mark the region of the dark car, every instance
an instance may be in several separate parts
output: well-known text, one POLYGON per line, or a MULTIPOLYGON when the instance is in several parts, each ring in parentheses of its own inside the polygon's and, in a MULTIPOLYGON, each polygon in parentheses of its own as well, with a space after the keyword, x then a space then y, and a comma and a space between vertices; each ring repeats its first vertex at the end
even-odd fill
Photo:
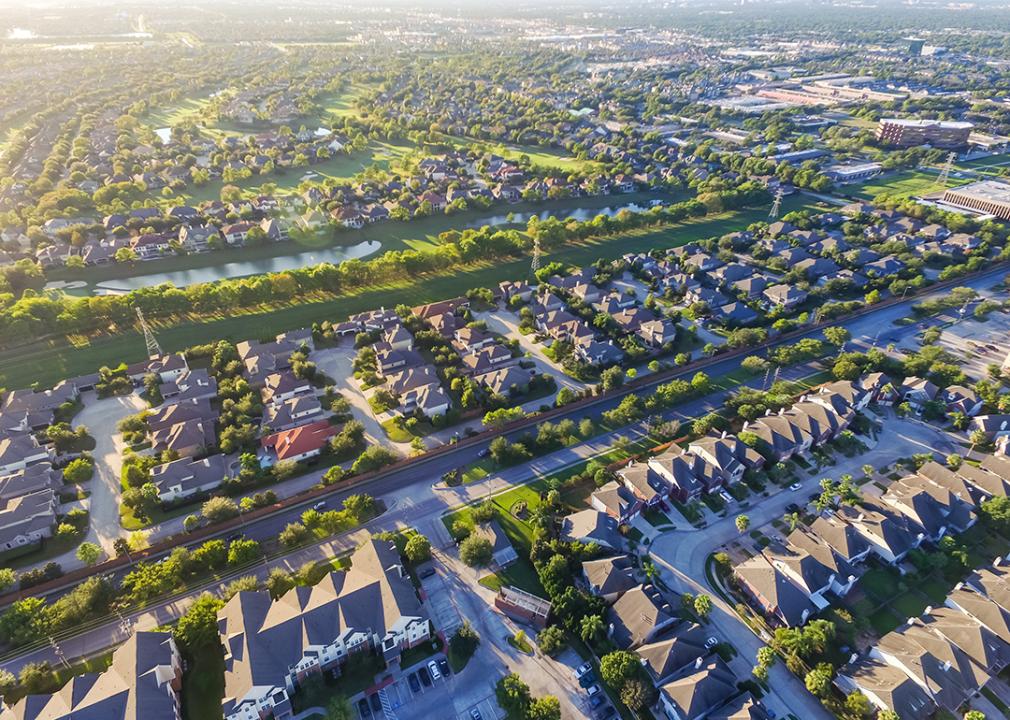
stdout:
POLYGON ((227 541, 230 542, 243 539, 245 537, 243 532, 236 532, 227 536, 227 541))
POLYGON ((419 574, 419 578, 427 578, 432 576, 436 574, 436 570, 433 566, 429 566, 423 570, 419 574))
POLYGON ((422 667, 418 669, 417 674, 425 687, 431 687, 432 683, 432 680, 427 668, 422 666, 422 667))
POLYGON ((590 704, 592 708, 596 708, 603 704, 604 700, 602 693, 595 695, 590 699, 590 704))
POLYGON ((608 720, 613 717, 617 714, 616 709, 611 705, 609 705, 605 708, 603 708, 598 716, 598 720, 608 720))
POLYGON ((408 682, 411 689, 414 693, 420 692, 420 682, 415 674, 411 673, 408 677, 408 682))
POLYGON ((377 713, 382 711, 382 705, 380 696, 376 693, 369 696, 369 700, 372 708, 377 713))
POLYGON ((451 675, 450 668, 446 658, 442 657, 437 660, 438 666, 444 678, 451 675))
POLYGON ((357 702, 359 713, 362 718, 372 718, 372 711, 367 700, 363 698, 357 702))

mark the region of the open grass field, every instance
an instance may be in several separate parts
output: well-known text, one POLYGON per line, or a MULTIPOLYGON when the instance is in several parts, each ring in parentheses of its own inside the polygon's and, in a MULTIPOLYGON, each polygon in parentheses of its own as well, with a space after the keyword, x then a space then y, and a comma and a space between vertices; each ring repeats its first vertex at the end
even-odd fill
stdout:
POLYGON ((153 130, 164 127, 172 127, 183 123, 189 120, 196 120, 202 110, 210 101, 209 93, 189 95, 172 104, 152 108, 140 118, 140 122, 148 126, 153 130))
MULTIPOLYGON (((331 296, 307 297, 270 311, 218 317, 210 320, 182 318, 172 326, 154 324, 162 349, 169 352, 221 339, 239 340, 268 337, 285 330, 309 326, 314 322, 343 319, 352 314, 370 309, 404 303, 412 306, 459 295, 473 287, 492 287, 502 280, 526 278, 529 274, 529 260, 523 259, 510 262, 480 264, 446 274, 404 279, 400 282, 371 287, 337 299, 331 296)), ((140 361, 146 355, 143 337, 133 330, 121 330, 114 335, 88 341, 65 338, 36 343, 0 353, 0 386, 11 388, 27 387, 37 381, 49 387, 63 378, 94 372, 101 366, 140 361)), ((581 266, 601 258, 614 259, 626 253, 679 246, 699 239, 725 234, 767 217, 767 209, 755 208, 695 219, 660 229, 643 229, 589 240, 558 249, 544 256, 545 263, 554 260, 581 266)), ((793 197, 784 202, 785 212, 804 206, 804 197, 793 197)))
MULTIPOLYGON (((864 183, 848 185, 844 189, 844 193, 867 199, 872 199, 881 194, 909 196, 939 191, 943 188, 937 183, 938 174, 934 172, 926 172, 918 170, 908 170, 872 179, 864 183)), ((951 178, 949 185, 962 184, 967 181, 951 178)))

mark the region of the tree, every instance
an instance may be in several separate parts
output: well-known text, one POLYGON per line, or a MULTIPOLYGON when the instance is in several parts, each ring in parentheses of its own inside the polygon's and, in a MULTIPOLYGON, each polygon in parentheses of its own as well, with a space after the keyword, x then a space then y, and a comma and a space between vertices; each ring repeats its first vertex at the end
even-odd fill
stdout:
POLYGON ((856 691, 847 696, 845 702, 845 706, 849 713, 858 718, 869 716, 873 709, 867 697, 860 692, 856 691))
POLYGON ((490 562, 492 558, 493 549, 490 540, 480 535, 473 533, 462 542, 459 547, 459 552, 460 560, 469 566, 474 568, 487 566, 490 562))
POLYGON ((268 575, 265 585, 271 596, 275 600, 281 597, 294 586, 295 582, 291 575, 282 568, 278 567, 273 567, 268 575))
POLYGON ((102 553, 101 547, 91 542, 83 542, 78 548, 76 552, 76 558, 88 566, 92 566, 98 561, 102 553))
POLYGON ((287 525, 278 536, 278 540, 286 547, 294 547, 308 540, 311 534, 310 530, 305 525, 295 522, 287 525))
POLYGON ((17 580, 16 574, 14 570, 10 568, 0 568, 0 591, 3 591, 13 586, 17 580))
POLYGON ((41 694, 51 689, 51 685, 55 679, 54 674, 48 662, 33 662, 23 665, 19 674, 18 682, 22 689, 28 694, 41 694))
POLYGON ((197 649, 211 646, 219 641, 217 626, 217 612, 224 606, 224 602, 209 593, 202 593, 179 619, 173 631, 173 635, 180 645, 191 652, 197 649))
POLYGON ((240 513, 239 508, 235 502, 229 498, 223 497, 212 497, 204 503, 201 509, 201 513, 206 520, 211 524, 224 521, 238 516, 240 513))
POLYGON ((498 681, 495 692, 498 703, 506 713, 508 720, 525 720, 532 700, 529 688, 516 673, 512 673, 505 676, 498 681))
POLYGON ((0 696, 7 697, 15 687, 18 679, 10 672, 0 668, 0 696))
POLYGON ((750 520, 747 515, 741 514, 736 517, 735 522, 736 527, 738 532, 742 533, 746 532, 750 525, 750 520))
POLYGON ((541 651, 550 657, 554 657, 566 647, 567 643, 564 632, 557 626, 551 626, 541 631, 537 636, 537 643, 541 651))
POLYGON ((851 334, 846 328, 835 326, 825 328, 824 333, 825 339, 831 344, 841 349, 851 338, 851 334))
POLYGON ((134 552, 139 552, 149 547, 148 534, 141 530, 137 530, 130 533, 127 539, 127 545, 129 549, 134 552))
POLYGON ((807 690, 817 697, 822 698, 827 697, 830 692, 834 676, 834 668, 828 663, 820 663, 806 674, 804 682, 807 690))
POLYGON ((116 538, 113 543, 113 548, 117 557, 121 557, 127 555, 130 550, 129 542, 124 538, 116 538))
POLYGON ((527 720, 561 720, 560 701, 555 697, 550 695, 546 695, 534 701, 530 706, 526 715, 527 720))
POLYGON ((416 565, 424 562, 432 558, 430 541, 423 535, 419 533, 414 533, 408 540, 404 547, 404 554, 409 563, 416 565))
POLYGON ((617 650, 604 655, 600 660, 600 677, 611 687, 618 691, 624 686, 625 682, 637 676, 641 669, 641 663, 637 655, 625 650, 617 650))
POLYGON ((449 646, 450 654, 460 662, 465 662, 476 650, 480 642, 480 638, 469 622, 464 620, 463 624, 459 626, 449 642, 449 646))
POLYGON ((326 705, 326 720, 352 720, 356 717, 347 698, 340 696, 336 696, 331 698, 330 702, 326 705))
POLYGON ((702 619, 706 619, 710 613, 712 608, 712 602, 709 596, 704 594, 697 596, 694 600, 693 607, 696 614, 702 619))
POLYGON ((85 482, 92 478, 94 469, 93 461, 90 458, 82 457, 71 461, 64 469, 63 473, 64 481, 73 484, 85 482))
POLYGON ((651 703, 654 693, 653 688, 649 685, 640 677, 636 677, 628 680, 620 690, 620 697, 623 703, 630 709, 637 712, 651 703))
POLYGON ((261 554, 261 550, 258 541, 243 538, 234 540, 229 544, 227 561, 229 565, 242 565, 253 561, 259 558, 261 554))
POLYGON ((597 614, 591 614, 581 618, 580 629, 580 636, 584 642, 594 645, 603 634, 606 626, 601 615, 597 614))
MULTIPOLYGON (((964 720, 986 720, 986 716, 982 711, 976 710, 969 710, 964 716, 964 720)), ((899 720, 895 713, 892 718, 884 717, 883 712, 878 713, 878 720, 899 720)))

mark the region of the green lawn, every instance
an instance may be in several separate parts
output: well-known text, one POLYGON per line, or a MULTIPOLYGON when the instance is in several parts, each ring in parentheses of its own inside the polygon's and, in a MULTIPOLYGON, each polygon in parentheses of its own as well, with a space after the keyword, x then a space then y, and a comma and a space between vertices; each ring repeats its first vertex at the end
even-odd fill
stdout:
POLYGON ((886 602, 894 598, 898 591, 898 581, 893 570, 889 571, 879 567, 873 567, 868 570, 859 581, 861 589, 880 602, 886 602))
MULTIPOLYGON (((186 322, 170 327, 156 326, 155 330, 162 348, 168 352, 222 339, 237 341, 272 336, 281 331, 308 326, 322 320, 336 321, 358 312, 383 306, 391 307, 403 302, 411 306, 456 296, 473 287, 493 287, 502 280, 529 277, 529 261, 524 259, 510 262, 487 263, 445 274, 405 279, 398 283, 372 287, 341 297, 301 298, 280 309, 244 315, 233 314, 208 321, 186 322)), ((115 336, 86 340, 57 339, 39 342, 0 353, 0 385, 10 388, 27 387, 36 381, 50 387, 61 379, 94 372, 101 366, 139 361, 147 355, 142 335, 133 330, 119 330, 115 336)), ((627 253, 675 246, 740 229, 768 215, 763 207, 696 219, 661 229, 643 229, 569 245, 545 256, 544 262, 556 260, 582 266, 600 258, 613 259, 627 253)), ((794 210, 803 205, 802 200, 794 200, 794 210)))
POLYGON ((869 617, 869 621, 874 631, 878 637, 882 637, 896 628, 907 618, 900 618, 885 607, 873 613, 869 617))
MULTIPOLYGON (((939 191, 943 188, 937 183, 938 173, 934 172, 925 172, 918 170, 906 170, 880 178, 876 178, 860 184, 853 184, 842 188, 845 194, 870 199, 882 194, 905 196, 917 195, 939 191)), ((967 180, 951 178, 947 186, 963 185, 967 180)))
POLYGON ((224 660, 222 650, 218 645, 212 645, 192 657, 188 668, 183 677, 182 694, 183 720, 222 720, 221 702, 224 692, 224 660))

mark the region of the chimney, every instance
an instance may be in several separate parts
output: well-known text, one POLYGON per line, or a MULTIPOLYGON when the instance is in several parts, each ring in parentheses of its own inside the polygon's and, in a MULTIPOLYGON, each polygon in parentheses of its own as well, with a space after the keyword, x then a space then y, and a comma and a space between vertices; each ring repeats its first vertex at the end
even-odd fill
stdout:
POLYGON ((696 670, 700 670, 704 662, 704 658, 700 656, 696 659, 695 664, 695 668, 696 670))
POLYGON ((857 653, 852 653, 849 658, 849 664, 854 663, 858 660, 858 656, 859 657, 857 653))

